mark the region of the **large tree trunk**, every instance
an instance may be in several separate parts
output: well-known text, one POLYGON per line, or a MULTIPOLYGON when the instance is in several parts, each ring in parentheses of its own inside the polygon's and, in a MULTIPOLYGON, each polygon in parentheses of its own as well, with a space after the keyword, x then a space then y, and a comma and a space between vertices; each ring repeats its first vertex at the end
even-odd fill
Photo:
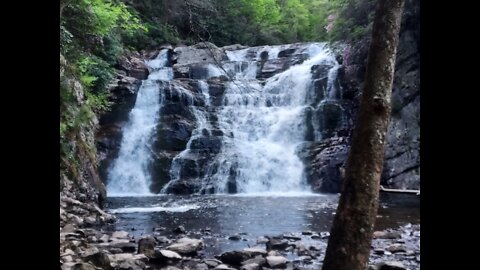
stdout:
POLYGON ((353 135, 351 149, 346 164, 344 184, 337 211, 332 227, 322 270, 365 270, 368 263, 372 238, 378 207, 379 185, 384 159, 384 147, 391 109, 390 102, 401 17, 405 0, 378 0, 373 29, 365 82, 361 101, 359 114, 353 135))

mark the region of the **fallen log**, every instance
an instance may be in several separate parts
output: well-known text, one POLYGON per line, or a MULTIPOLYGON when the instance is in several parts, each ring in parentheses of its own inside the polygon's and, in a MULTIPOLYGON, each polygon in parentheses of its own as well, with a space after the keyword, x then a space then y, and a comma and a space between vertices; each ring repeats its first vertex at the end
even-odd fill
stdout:
POLYGON ((380 190, 383 191, 388 192, 405 193, 409 193, 413 194, 420 195, 420 190, 414 190, 398 189, 394 189, 384 188, 381 184, 380 186, 380 190))

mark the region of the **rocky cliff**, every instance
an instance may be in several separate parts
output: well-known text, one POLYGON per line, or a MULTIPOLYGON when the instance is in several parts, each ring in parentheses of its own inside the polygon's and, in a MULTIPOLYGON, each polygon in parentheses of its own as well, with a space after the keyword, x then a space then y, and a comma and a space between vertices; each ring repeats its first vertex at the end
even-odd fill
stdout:
MULTIPOLYGON (((401 189, 420 189, 420 53, 419 49, 420 31, 420 2, 415 0, 406 2, 402 23, 396 62, 394 82, 392 92, 392 111, 391 122, 388 130, 384 169, 380 183, 386 187, 401 189)), ((348 153, 350 138, 344 133, 337 137, 315 143, 304 156, 307 162, 306 173, 312 184, 314 190, 322 192, 340 192, 341 186, 343 165, 348 153)), ((348 45, 339 53, 344 63, 339 74, 343 92, 342 99, 349 102, 353 114, 351 119, 355 119, 366 69, 369 45, 369 39, 367 38, 360 42, 348 45)))

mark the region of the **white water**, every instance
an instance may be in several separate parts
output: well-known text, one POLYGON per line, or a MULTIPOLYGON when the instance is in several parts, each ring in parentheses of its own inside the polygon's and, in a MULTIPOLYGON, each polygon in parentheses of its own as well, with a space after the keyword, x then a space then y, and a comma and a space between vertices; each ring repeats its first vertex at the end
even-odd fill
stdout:
MULTIPOLYGON (((216 174, 212 175, 210 181, 216 184, 216 193, 228 193, 227 183, 233 171, 236 182, 237 192, 243 194, 297 194, 305 194, 310 192, 310 188, 306 185, 303 173, 303 164, 296 154, 296 149, 304 140, 306 123, 304 123, 304 116, 305 110, 308 106, 308 92, 312 91, 311 82, 311 66, 318 64, 326 64, 334 67, 339 66, 332 54, 323 44, 312 44, 306 48, 306 53, 310 56, 308 60, 268 79, 263 87, 258 81, 247 80, 241 76, 236 76, 237 80, 229 83, 225 92, 222 109, 218 113, 219 125, 225 134, 233 133, 232 137, 224 136, 223 148, 217 157, 216 163, 219 167, 216 174)), ((231 61, 248 61, 246 50, 227 53, 231 61)), ((279 46, 270 47, 266 46, 257 51, 257 59, 262 51, 268 51, 270 59, 278 57, 279 46)))
POLYGON ((166 67, 168 61, 167 56, 167 50, 162 50, 159 54, 156 59, 145 62, 150 71, 150 74, 147 79, 143 81, 138 93, 135 105, 129 116, 129 121, 123 130, 123 136, 118 157, 114 162, 108 173, 108 178, 107 191, 110 196, 140 196, 151 195, 149 188, 151 178, 148 168, 151 161, 151 151, 150 147, 156 126, 159 120, 159 112, 161 105, 160 85, 156 80, 171 80, 173 76, 172 68, 166 67))
POLYGON ((115 209, 112 209, 108 212, 115 213, 138 213, 159 212, 187 212, 187 211, 196 209, 200 208, 200 206, 195 204, 187 204, 183 205, 164 207, 160 206, 144 207, 127 207, 115 209))
MULTIPOLYGON (((170 182, 162 188, 162 192, 166 192, 172 182, 182 180, 182 168, 187 160, 193 160, 197 171, 201 170, 200 166, 208 166, 202 179, 190 179, 205 184, 205 188, 213 187, 216 194, 236 192, 241 196, 306 196, 312 194, 303 174, 303 164, 296 152, 305 139, 307 124, 306 112, 312 104, 312 66, 320 64, 329 66, 327 86, 324 100, 336 100, 339 93, 334 84, 339 66, 330 50, 324 44, 317 43, 308 45, 297 46, 296 55, 307 55, 308 59, 262 82, 256 79, 260 54, 264 51, 268 52, 269 60, 278 58, 279 52, 290 47, 286 46, 267 46, 226 52, 230 61, 224 61, 221 68, 211 64, 207 68, 206 78, 198 81, 198 89, 205 102, 205 107, 194 106, 192 93, 186 89, 176 89, 183 95, 187 95, 188 106, 195 118, 195 127, 185 149, 173 158, 170 170, 170 182), (205 136, 212 136, 213 129, 220 129, 223 133, 221 150, 208 165, 198 164, 198 151, 191 150, 192 142, 205 136), (234 81, 227 82, 221 106, 216 107, 212 106, 207 78, 226 75, 234 81), (214 113, 218 121, 214 127, 210 119, 210 113, 214 113), (236 190, 231 190, 233 181, 236 190)), ((110 196, 145 196, 152 195, 149 190, 151 179, 148 167, 152 161, 150 145, 158 122, 161 105, 161 95, 158 80, 173 80, 172 68, 167 67, 167 51, 163 50, 157 58, 146 63, 151 70, 149 78, 143 82, 138 94, 136 104, 130 115, 130 121, 124 130, 119 156, 109 172, 107 189, 110 196)), ((164 211, 162 207, 116 209, 121 212, 164 211)), ((319 138, 319 128, 315 127, 315 138, 319 138)))

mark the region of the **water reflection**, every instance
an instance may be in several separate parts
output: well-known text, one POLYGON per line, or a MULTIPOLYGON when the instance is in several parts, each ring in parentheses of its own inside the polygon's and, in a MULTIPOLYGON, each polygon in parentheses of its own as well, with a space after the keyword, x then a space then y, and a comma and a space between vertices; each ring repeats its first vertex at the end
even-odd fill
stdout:
MULTIPOLYGON (((145 234, 152 234, 154 228, 164 227, 160 234, 169 237, 173 237, 173 229, 179 226, 184 226, 190 237, 203 238, 206 245, 205 254, 212 255, 231 250, 236 250, 256 245, 257 238, 266 235, 277 235, 285 233, 299 233, 307 230, 315 232, 325 232, 329 231, 338 199, 338 195, 330 195, 299 197, 258 197, 250 196, 246 197, 225 195, 179 196, 164 195, 149 197, 118 197, 108 198, 107 209, 143 208, 142 212, 126 213, 116 213, 119 221, 106 229, 113 230, 122 230, 129 231, 133 236, 138 237, 145 234), (236 241, 228 240, 228 236, 240 234, 244 240, 236 241)), ((377 228, 384 228, 395 227, 401 224, 419 222, 418 197, 411 197, 382 195, 382 201, 377 222, 377 228)))

